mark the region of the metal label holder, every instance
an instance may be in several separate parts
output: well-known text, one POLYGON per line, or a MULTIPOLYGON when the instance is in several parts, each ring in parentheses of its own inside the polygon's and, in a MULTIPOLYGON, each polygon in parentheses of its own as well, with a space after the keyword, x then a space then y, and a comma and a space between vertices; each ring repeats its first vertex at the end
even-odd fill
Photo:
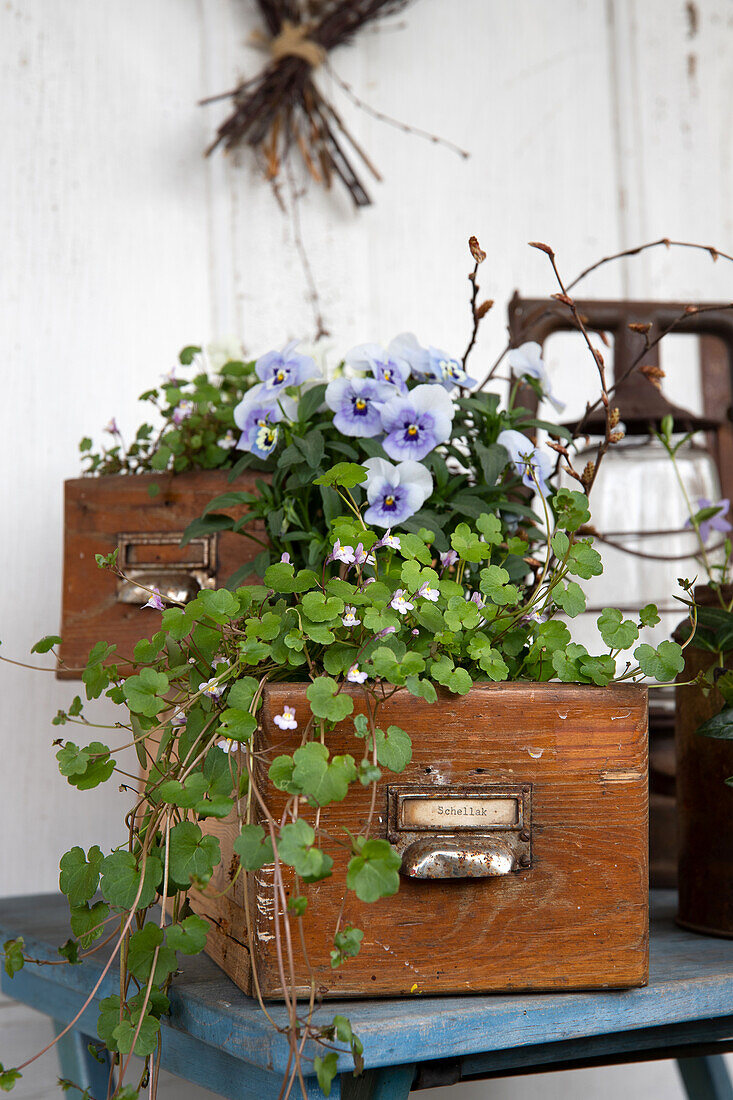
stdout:
POLYGON ((401 874, 411 878, 428 880, 496 877, 529 869, 531 865, 531 785, 488 784, 484 786, 430 787, 406 785, 389 785, 387 792, 387 837, 402 857, 401 874))
POLYGON ((126 579, 119 579, 117 586, 117 602, 131 604, 144 604, 150 595, 146 589, 157 588, 161 595, 178 602, 186 602, 196 596, 199 590, 216 587, 217 533, 192 539, 184 548, 179 547, 184 532, 168 532, 118 533, 118 560, 120 567, 126 574, 126 579))

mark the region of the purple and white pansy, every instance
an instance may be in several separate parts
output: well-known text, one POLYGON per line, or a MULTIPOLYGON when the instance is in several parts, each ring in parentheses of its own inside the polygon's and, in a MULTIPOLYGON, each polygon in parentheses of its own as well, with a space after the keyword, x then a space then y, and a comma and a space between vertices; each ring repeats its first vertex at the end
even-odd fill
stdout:
POLYGON ((408 460, 395 465, 383 459, 371 458, 364 463, 368 473, 365 485, 369 506, 364 515, 365 522, 379 527, 390 528, 415 514, 433 492, 433 478, 427 468, 418 462, 408 460))
POLYGON ((288 386, 296 386, 315 377, 319 373, 314 359, 310 356, 297 353, 295 349, 300 341, 289 342, 281 351, 268 351, 256 361, 255 371, 262 384, 262 398, 270 401, 275 400, 288 386))
MULTIPOLYGON (((251 390, 235 408, 233 414, 235 422, 242 433, 236 445, 238 449, 250 452, 261 458, 266 458, 271 454, 277 444, 279 432, 277 425, 284 417, 283 409, 280 402, 269 403, 252 396, 256 390, 251 390)), ((261 394, 261 387, 254 387, 257 391, 261 394)))
POLYGON ((548 371, 543 359, 541 345, 534 341, 529 341, 516 348, 511 349, 507 355, 507 363, 517 377, 530 377, 537 381, 543 397, 547 399, 559 413, 565 409, 565 403, 556 398, 552 393, 548 371))
POLYGON ((380 409, 394 391, 393 387, 371 378, 349 378, 341 377, 330 382, 326 388, 325 397, 326 404, 334 413, 334 426, 344 435, 354 437, 373 437, 383 432, 380 409))
POLYGON ((364 374, 371 373, 375 380, 387 384, 393 393, 407 393, 406 382, 411 372, 410 362, 399 353, 399 348, 393 340, 386 350, 375 343, 366 343, 352 348, 344 357, 345 364, 353 372, 364 374))
POLYGON ((455 408, 449 394, 441 387, 424 384, 418 386, 407 394, 393 399, 381 407, 381 423, 386 435, 382 445, 388 456, 398 461, 408 459, 420 461, 440 443, 447 441, 450 437, 455 408))
POLYGON ((452 357, 446 352, 431 345, 428 349, 429 363, 429 377, 440 384, 449 391, 456 387, 471 388, 477 384, 477 380, 469 376, 463 367, 461 361, 452 357))
POLYGON ((551 492, 546 480, 553 473, 554 463, 549 456, 538 449, 527 436, 515 430, 507 429, 498 434, 497 442, 506 449, 518 475, 522 478, 523 484, 532 489, 539 488, 543 496, 548 496, 551 492))

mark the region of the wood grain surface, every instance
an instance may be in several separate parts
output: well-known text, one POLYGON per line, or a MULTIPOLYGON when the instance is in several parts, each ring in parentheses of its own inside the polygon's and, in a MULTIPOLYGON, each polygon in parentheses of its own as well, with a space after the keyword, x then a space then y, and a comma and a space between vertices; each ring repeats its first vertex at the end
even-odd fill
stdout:
MULTIPOLYGON (((308 899, 308 916, 302 921, 304 941, 319 995, 346 997, 503 990, 582 989, 644 985, 648 966, 647 845, 648 824, 646 688, 628 685, 601 688, 555 684, 511 684, 475 687, 466 697, 443 696, 432 706, 401 691, 380 708, 379 725, 402 725, 412 736, 414 758, 399 777, 384 772, 379 784, 374 835, 385 836, 387 786, 412 782, 439 794, 454 785, 532 784, 532 867, 495 879, 420 881, 401 878, 399 894, 369 906, 343 890, 348 853, 345 830, 358 832, 368 816, 370 791, 353 786, 346 801, 323 807, 319 821, 323 845, 335 860, 334 877, 302 888, 308 899), (334 970, 328 956, 343 903, 342 922, 365 929, 360 955, 334 970)), ((258 754, 259 782, 275 818, 281 815, 286 797, 267 780, 267 768, 274 756, 297 748, 310 714, 303 685, 279 684, 266 689, 258 754), (286 702, 295 706, 299 729, 280 731, 272 721, 286 702)), ((217 925, 209 939, 209 953, 240 987, 250 993, 252 979, 244 916, 245 897, 240 875, 227 899, 198 899, 196 907, 217 925)), ((267 997, 279 996, 273 927, 273 868, 267 866, 257 875, 250 904, 255 920, 253 940, 259 985, 267 997)), ((237 824, 213 821, 206 826, 221 838, 224 860, 211 890, 222 890, 238 865, 231 852, 237 824)), ((364 749, 347 720, 327 739, 332 754, 350 752, 358 761, 364 749)), ((295 972, 301 993, 308 989, 308 969, 297 947, 295 972)), ((301 814, 313 823, 315 811, 302 804, 301 814)), ((356 711, 364 710, 359 691, 353 690, 356 711)), ((293 889, 288 868, 283 868, 288 890, 293 889)), ((300 943, 295 921, 292 938, 300 943)))
MULTIPOLYGON (((257 475, 246 472, 230 484, 226 470, 156 475, 93 477, 65 481, 64 572, 61 636, 61 656, 67 667, 56 674, 63 679, 78 679, 91 647, 101 639, 118 644, 118 653, 129 658, 136 642, 158 628, 158 621, 137 605, 117 601, 117 577, 96 565, 95 554, 108 554, 117 547, 120 533, 181 533, 215 496, 228 491, 252 491, 257 475), (152 498, 147 491, 152 484, 159 486, 159 493, 152 498)), ((215 571, 217 586, 222 586, 239 566, 255 557, 260 545, 228 531, 216 535, 217 556, 215 571)), ((175 560, 176 548, 163 547, 167 560, 175 560)), ((243 514, 245 509, 222 509, 231 515, 243 514)), ((254 523, 251 530, 261 537, 262 524, 254 523)))

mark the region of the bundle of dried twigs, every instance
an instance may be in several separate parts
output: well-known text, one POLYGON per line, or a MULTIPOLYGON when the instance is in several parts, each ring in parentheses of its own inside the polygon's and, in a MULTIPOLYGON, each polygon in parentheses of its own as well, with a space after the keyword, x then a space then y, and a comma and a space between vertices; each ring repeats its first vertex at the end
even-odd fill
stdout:
POLYGON ((206 151, 208 156, 222 144, 228 151, 244 143, 261 155, 266 178, 275 180, 285 159, 294 147, 299 150, 312 178, 328 188, 336 177, 347 188, 356 206, 370 205, 371 200, 349 155, 354 151, 373 176, 379 180, 379 174, 346 126, 335 108, 314 81, 314 70, 327 63, 328 51, 350 41, 361 28, 379 17, 393 13, 404 7, 410 0, 256 0, 270 37, 262 37, 271 55, 271 61, 259 75, 241 83, 231 91, 206 99, 204 103, 231 98, 235 109, 219 128, 215 139, 206 151), (350 154, 345 149, 345 143, 351 147, 350 154))

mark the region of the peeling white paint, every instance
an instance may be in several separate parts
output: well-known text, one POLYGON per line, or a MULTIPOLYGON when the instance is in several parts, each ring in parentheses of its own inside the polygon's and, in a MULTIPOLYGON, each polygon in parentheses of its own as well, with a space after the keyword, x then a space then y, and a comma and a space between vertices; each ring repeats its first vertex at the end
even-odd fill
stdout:
POLYGON ((622 714, 611 716, 611 721, 620 720, 629 717, 632 711, 628 710, 622 714))
POLYGON ((534 759, 539 759, 542 757, 544 750, 527 746, 527 751, 529 756, 534 759))

